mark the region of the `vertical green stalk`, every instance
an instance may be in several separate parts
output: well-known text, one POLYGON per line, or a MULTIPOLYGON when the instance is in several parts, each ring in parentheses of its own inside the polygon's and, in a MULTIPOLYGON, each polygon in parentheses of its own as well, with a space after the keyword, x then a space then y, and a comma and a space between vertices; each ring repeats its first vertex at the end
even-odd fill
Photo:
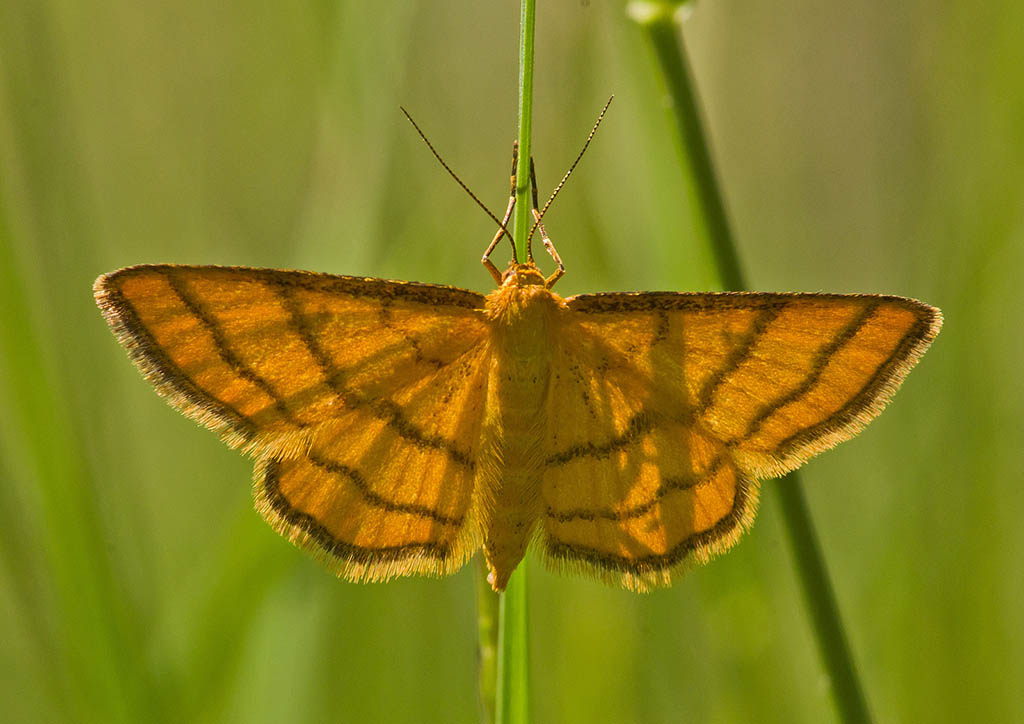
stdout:
POLYGON ((495 594, 487 580, 488 570, 487 562, 481 557, 476 575, 478 640, 478 688, 481 724, 494 724, 496 717, 497 685, 497 648, 499 605, 499 596, 495 594))
MULTIPOLYGON (((499 617, 496 720, 498 724, 527 724, 530 720, 529 671, 527 598, 527 561, 525 557, 512 575, 499 603, 499 617)), ((513 231, 518 259, 522 262, 527 260, 526 240, 531 226, 531 201, 529 193, 531 148, 534 40, 536 0, 521 0, 520 60, 518 138, 519 162, 516 180, 516 201, 513 231)))
POLYGON ((521 263, 527 260, 526 240, 531 226, 531 209, 529 165, 532 152, 532 107, 535 12, 536 0, 521 0, 520 65, 519 82, 518 137, 519 160, 515 191, 516 199, 513 221, 513 229, 517 257, 521 263))
MULTIPOLYGON (((671 102, 671 112, 686 178, 698 203, 704 235, 712 247, 717 268, 724 287, 729 290, 747 289, 703 127, 702 116, 686 55, 675 19, 684 3, 635 1, 629 4, 629 14, 641 27, 654 53, 671 102)), ((856 670, 824 559, 809 512, 800 478, 792 472, 773 486, 778 497, 801 584, 823 662, 830 676, 836 707, 842 722, 871 722, 866 698, 856 670)))
POLYGON ((629 13, 642 27, 654 52, 671 100, 671 119, 675 126, 678 150, 687 169, 686 180, 700 210, 697 221, 701 224, 704 238, 710 243, 719 275, 725 289, 735 291, 748 289, 740 263, 703 127, 701 111, 698 105, 685 52, 679 40, 679 30, 674 20, 675 13, 687 3, 655 2, 634 2, 629 5, 629 13))
POLYGON ((500 595, 499 616, 496 717, 497 724, 527 724, 530 720, 530 693, 527 602, 527 576, 528 562, 525 557, 512 574, 505 592, 500 595))

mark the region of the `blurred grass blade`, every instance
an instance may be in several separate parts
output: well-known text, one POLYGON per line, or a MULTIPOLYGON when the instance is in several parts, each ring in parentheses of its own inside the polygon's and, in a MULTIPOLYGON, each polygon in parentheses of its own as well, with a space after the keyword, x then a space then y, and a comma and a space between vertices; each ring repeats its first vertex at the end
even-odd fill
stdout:
POLYGON ((24 251, 42 248, 41 237, 72 257, 92 235, 83 199, 79 161, 61 45, 52 29, 52 7, 36 5, 5 14, 5 21, 22 29, 23 35, 14 34, 15 43, 0 41, 0 108, 18 109, 6 114, 4 194, 28 200, 6 222, 0 244, 0 286, 3 290, 4 321, 0 328, 1 396, 4 402, 2 454, 16 457, 15 469, 25 472, 19 483, 34 510, 25 511, 25 519, 34 521, 33 539, 38 541, 47 570, 40 575, 48 583, 49 606, 26 614, 47 617, 46 625, 53 628, 54 674, 61 678, 73 721, 135 722, 155 720, 160 710, 147 702, 146 667, 142 661, 136 618, 114 574, 95 493, 56 352, 67 351, 65 358, 86 364, 80 349, 71 349, 51 331, 59 327, 53 300, 73 298, 89 304, 89 287, 72 291, 53 288, 53 270, 61 262, 24 251))
POLYGON ((247 644, 268 596, 280 586, 285 575, 293 570, 295 559, 290 550, 274 537, 265 535, 251 523, 256 514, 249 506, 240 510, 223 544, 212 548, 217 560, 209 576, 210 585, 190 616, 188 648, 183 670, 180 674, 182 698, 180 716, 182 721, 221 721, 226 717, 229 696, 245 686, 241 679, 247 644))
MULTIPOLYGON (((151 718, 142 701, 144 695, 140 678, 145 672, 136 659, 138 648, 130 630, 130 615, 115 582, 92 492, 92 487, 59 382, 32 320, 34 315, 7 232, 0 235, 0 287, 3 291, 4 324, 0 325, 0 394, 5 410, 0 447, 6 457, 18 457, 19 468, 28 475, 17 483, 34 488, 21 498, 36 501, 40 510, 22 512, 26 519, 38 521, 42 529, 31 532, 41 544, 47 567, 44 577, 53 589, 54 650, 59 654, 52 668, 66 690, 67 706, 76 721, 136 722, 151 718)), ((23 612, 28 616, 46 617, 46 608, 23 612)), ((12 535, 17 529, 2 529, 0 536, 12 535)))
MULTIPOLYGON (((16 616, 29 635, 34 655, 34 673, 43 691, 47 706, 65 717, 70 716, 67 671, 53 665, 56 655, 56 639, 46 618, 41 615, 48 603, 48 589, 35 573, 45 565, 45 558, 36 544, 39 526, 38 496, 32 495, 32 461, 25 459, 24 430, 19 430, 12 415, 4 414, 0 416, 0 559, 16 616)), ((3 323, 0 327, 0 409, 9 410, 14 406, 12 387, 17 386, 18 355, 31 337, 31 326, 27 323, 25 291, 16 276, 0 284, 0 308, 3 312, 3 323)), ((0 263, 5 270, 13 267, 11 236, 4 199, 0 196, 0 263)), ((40 707, 39 715, 44 718, 47 712, 42 703, 29 698, 23 703, 29 707, 40 707)), ((23 658, 20 662, 24 667, 30 665, 23 658)))
MULTIPOLYGON (((685 3, 653 2, 632 2, 628 13, 640 25, 655 55, 661 75, 671 99, 672 118, 677 135, 677 143, 685 173, 697 199, 706 242, 711 245, 724 289, 738 291, 748 288, 741 267, 703 125, 701 113, 691 73, 675 19, 685 10, 685 3)), ((871 717, 848 643, 824 559, 806 503, 800 478, 795 472, 772 485, 779 498, 784 522, 795 557, 795 565, 803 590, 822 659, 829 673, 836 705, 843 722, 870 722, 871 717)))

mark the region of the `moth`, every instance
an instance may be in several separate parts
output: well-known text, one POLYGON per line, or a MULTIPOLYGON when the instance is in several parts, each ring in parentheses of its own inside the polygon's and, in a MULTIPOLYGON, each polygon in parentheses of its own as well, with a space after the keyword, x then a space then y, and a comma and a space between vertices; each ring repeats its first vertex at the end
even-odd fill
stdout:
POLYGON ((95 281, 95 301, 132 360, 168 402, 255 459, 254 495, 257 508, 274 529, 351 581, 374 581, 407 574, 451 574, 482 547, 493 588, 501 592, 531 543, 554 568, 584 572, 638 592, 670 584, 682 570, 730 547, 754 519, 759 480, 792 471, 812 456, 854 435, 880 411, 941 328, 940 310, 912 299, 881 295, 636 292, 585 294, 562 298, 553 289, 565 268, 541 223, 534 181, 534 223, 558 268, 546 277, 530 255, 500 271, 489 259, 513 211, 514 195, 483 260, 497 286, 487 295, 449 286, 284 270, 206 266, 146 265, 122 268, 95 281))

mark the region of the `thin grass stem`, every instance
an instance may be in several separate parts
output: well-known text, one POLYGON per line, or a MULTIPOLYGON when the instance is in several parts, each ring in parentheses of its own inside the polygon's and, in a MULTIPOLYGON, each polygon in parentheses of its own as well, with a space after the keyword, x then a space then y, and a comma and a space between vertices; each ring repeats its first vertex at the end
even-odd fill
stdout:
POLYGON ((520 56, 518 126, 519 171, 516 176, 515 196, 516 200, 513 223, 517 257, 521 263, 528 259, 527 239, 531 226, 531 205, 529 165, 532 153, 532 109, 535 14, 536 0, 521 0, 520 56))
POLYGON ((488 568, 486 561, 481 558, 476 577, 477 599, 478 659, 478 690, 480 709, 480 724, 493 724, 496 720, 497 686, 497 658, 498 636, 499 596, 495 594, 487 580, 488 568))
POLYGON ((530 693, 527 592, 528 559, 524 558, 512 574, 505 592, 500 595, 499 615, 496 724, 530 724, 530 693))

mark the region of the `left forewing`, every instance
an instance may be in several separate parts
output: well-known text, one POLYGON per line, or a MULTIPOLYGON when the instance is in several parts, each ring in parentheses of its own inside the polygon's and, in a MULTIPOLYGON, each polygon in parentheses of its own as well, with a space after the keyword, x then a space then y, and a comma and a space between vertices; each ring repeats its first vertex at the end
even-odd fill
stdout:
MULTIPOLYGON (((369 398, 386 399, 391 394, 454 363, 484 339, 484 328, 478 313, 484 298, 472 292, 449 287, 291 271, 236 267, 149 265, 126 268, 100 277, 95 284, 97 304, 136 364, 173 406, 221 434, 228 443, 256 454, 285 454, 303 449, 316 425, 369 398)), ((391 414, 378 406, 379 415, 391 414)))

